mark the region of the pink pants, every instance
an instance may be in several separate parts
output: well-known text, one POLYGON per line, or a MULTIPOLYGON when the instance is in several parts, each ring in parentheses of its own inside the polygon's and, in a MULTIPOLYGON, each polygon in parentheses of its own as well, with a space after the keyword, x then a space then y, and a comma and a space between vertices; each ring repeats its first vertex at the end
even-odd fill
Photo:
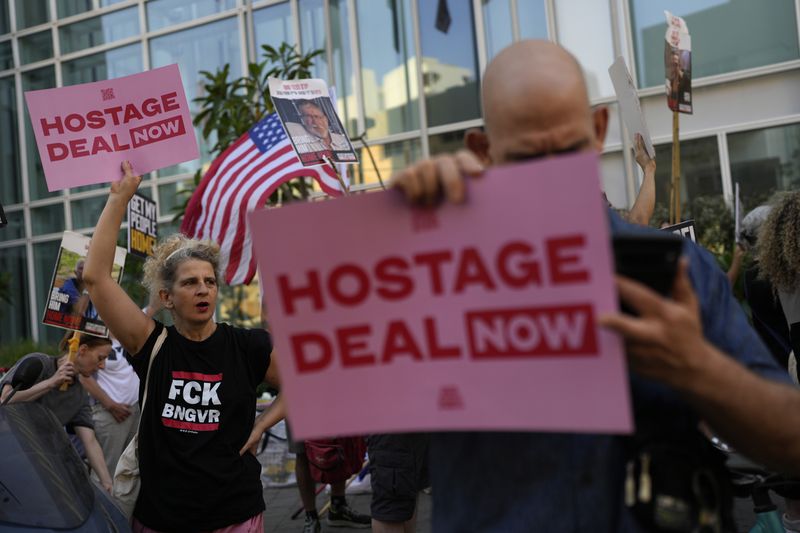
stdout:
MULTIPOLYGON (((242 522, 225 527, 207 531, 201 533, 263 533, 264 528, 263 523, 263 514, 260 513, 242 522)), ((133 533, 162 533, 142 525, 136 518, 133 518, 132 529, 133 533)))

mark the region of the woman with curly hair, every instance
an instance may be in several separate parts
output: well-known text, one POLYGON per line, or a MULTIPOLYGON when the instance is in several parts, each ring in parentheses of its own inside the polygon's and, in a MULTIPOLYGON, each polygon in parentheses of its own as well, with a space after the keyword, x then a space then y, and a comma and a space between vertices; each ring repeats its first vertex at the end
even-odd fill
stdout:
POLYGON ((790 343, 795 355, 800 354, 800 191, 782 194, 773 205, 758 234, 757 256, 761 277, 770 282, 776 291, 789 328, 790 343))
POLYGON ((111 184, 111 191, 88 250, 83 276, 93 302, 114 336, 133 357, 133 366, 141 380, 140 403, 147 388, 138 434, 138 455, 142 487, 133 514, 134 532, 210 531, 232 533, 263 532, 263 499, 260 478, 261 468, 253 452, 264 431, 285 416, 281 396, 255 422, 256 388, 263 380, 277 387, 278 375, 269 334, 265 330, 236 328, 213 320, 218 294, 218 245, 174 235, 158 246, 145 265, 145 284, 152 294, 158 294, 163 306, 171 313, 175 326, 168 327, 144 315, 110 275, 117 237, 127 205, 142 179, 133 174, 131 164, 124 162, 122 179, 111 184))

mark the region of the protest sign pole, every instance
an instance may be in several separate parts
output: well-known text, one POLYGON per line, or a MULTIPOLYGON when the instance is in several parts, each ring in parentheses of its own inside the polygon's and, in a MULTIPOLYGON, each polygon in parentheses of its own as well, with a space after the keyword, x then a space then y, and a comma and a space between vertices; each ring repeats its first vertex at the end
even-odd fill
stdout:
MULTIPOLYGON (((72 336, 68 342, 69 343, 68 362, 74 363, 78 350, 80 343, 80 334, 78 331, 74 331, 72 336)), ((67 390, 69 386, 68 382, 61 383, 61 385, 59 390, 63 392, 67 390)))
POLYGON ((673 113, 673 126, 672 131, 673 135, 672 154, 672 174, 670 212, 670 220, 671 224, 677 224, 681 219, 680 179, 680 156, 679 133, 679 113, 676 109, 673 113))
POLYGON ((323 154, 323 158, 327 164, 331 167, 335 174, 342 190, 344 196, 349 196, 349 188, 345 183, 338 169, 328 156, 324 155, 323 154))

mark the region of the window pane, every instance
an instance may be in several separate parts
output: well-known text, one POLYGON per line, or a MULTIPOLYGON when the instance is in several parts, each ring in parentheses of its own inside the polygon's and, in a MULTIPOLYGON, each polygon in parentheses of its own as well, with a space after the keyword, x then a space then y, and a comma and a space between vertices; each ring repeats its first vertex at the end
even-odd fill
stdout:
POLYGON ((511 12, 509 0, 482 0, 482 11, 484 27, 484 34, 486 43, 488 60, 492 58, 501 50, 512 43, 513 39, 513 34, 511 12))
MULTIPOLYGON (((30 190, 30 195, 32 200, 45 198, 61 194, 61 191, 52 193, 48 192, 43 170, 36 144, 28 113, 27 107, 23 105, 27 148, 26 152, 28 177, 30 190)), ((22 73, 22 85, 23 91, 45 89, 55 87, 55 78, 54 67, 50 66, 22 73)))
POLYGON ((22 29, 45 23, 50 20, 49 5, 49 0, 15 0, 15 7, 17 26, 18 31, 22 29))
POLYGON ((109 43, 139 34, 139 25, 138 10, 134 7, 74 23, 60 28, 61 53, 65 54, 91 47, 109 43))
POLYGON ((236 0, 152 0, 146 3, 148 27, 151 31, 224 11, 235 7, 236 0))
POLYGON ((426 111, 428 126, 434 126, 477 118, 480 114, 477 58, 471 9, 451 10, 452 21, 446 34, 436 28, 435 23, 439 0, 419 0, 419 16, 421 21, 427 21, 420 26, 422 53, 423 83, 426 99, 426 111))
POLYGON ((330 8, 332 28, 332 59, 335 76, 335 84, 337 92, 337 112, 351 137, 359 135, 357 128, 358 107, 355 98, 354 81, 354 72, 352 62, 352 51, 350 45, 350 35, 348 23, 349 17, 347 0, 332 0, 330 8))
POLYGON ((387 183, 393 173, 406 167, 421 158, 421 147, 418 139, 404 141, 382 145, 370 146, 371 153, 375 160, 375 165, 371 161, 366 148, 361 148, 359 158, 361 164, 348 167, 352 170, 351 177, 351 183, 360 184, 379 183, 378 171, 383 182, 387 183))
POLYGON ((591 98, 613 95, 613 88, 608 73, 608 67, 614 61, 609 2, 599 2, 595 0, 555 0, 556 24, 559 42, 577 58, 583 68, 591 98))
POLYGON ((624 158, 622 152, 614 152, 601 155, 600 159, 601 187, 612 206, 618 209, 627 209, 626 181, 625 177, 624 158))
MULTIPOLYGON (((205 70, 212 72, 226 64, 230 64, 230 80, 241 76, 241 54, 237 18, 231 18, 150 40, 151 61, 154 68, 175 63, 179 64, 187 99, 193 114, 200 108, 192 101, 200 94, 202 82, 200 71, 205 70)), ((201 128, 196 128, 201 154, 201 159, 173 166, 159 171, 159 176, 195 171, 201 163, 210 160, 208 151, 211 144, 202 141, 201 128)))
POLYGON ((181 192, 187 191, 191 185, 191 181, 187 182, 181 181, 181 182, 165 184, 158 187, 158 207, 160 216, 172 216, 175 214, 173 210, 177 205, 181 205, 187 198, 186 193, 181 192))
POLYGON ((127 0, 100 0, 100 7, 104 7, 120 3, 127 0))
POLYGON ((88 11, 92 9, 92 0, 57 0, 57 10, 58 18, 61 19, 88 11))
POLYGON ((30 325, 30 309, 27 289, 29 285, 27 270, 26 251, 24 246, 8 248, 0 249, 0 280, 4 277, 9 281, 11 287, 23 289, 9 291, 10 303, 0 299, 0 344, 5 344, 10 341, 31 336, 30 325))
POLYGON ((32 233, 34 236, 52 233, 58 233, 64 231, 65 227, 64 214, 64 204, 53 204, 31 209, 31 219, 32 233))
POLYGON ((0 35, 10 33, 11 29, 10 18, 9 16, 8 5, 6 2, 0 2, 0 35))
POLYGON ((419 128, 418 94, 415 58, 409 0, 400 0, 396 2, 377 2, 373 0, 357 0, 358 36, 360 40, 361 72, 367 131, 371 138, 412 130, 419 128))
POLYGON ((36 304, 40 342, 56 343, 63 337, 65 330, 58 328, 47 326, 41 323, 42 318, 44 314, 57 257, 59 252, 60 245, 60 241, 52 241, 43 243, 37 243, 33 245, 34 257, 34 265, 37 303, 36 304))
POLYGON ((312 70, 313 77, 327 80, 328 76, 327 60, 324 51, 326 48, 326 37, 327 33, 325 28, 324 11, 322 0, 300 0, 299 5, 302 50, 306 53, 315 50, 320 49, 324 52, 314 59, 314 67, 312 70))
MULTIPOLYGON (((702 208, 710 202, 723 202, 722 188, 717 139, 713 137, 684 141, 680 142, 681 170, 681 216, 683 220, 702 217, 702 208)), ((656 207, 654 218, 658 222, 668 219, 668 208, 670 200, 671 163, 672 157, 672 143, 655 146, 659 161, 665 162, 657 166, 655 179, 656 183, 656 207)), ((705 230, 697 222, 697 230, 701 233, 705 230)))
POLYGON ((793 190, 800 188, 800 123, 727 135, 731 168, 732 182, 740 184, 740 195, 745 212, 767 202, 776 191, 793 190))
POLYGON ((4 176, 0 181, 0 200, 4 205, 22 202, 21 177, 18 138, 18 132, 16 94, 14 76, 0 79, 0 139, 4 139, 0 144, 0 176, 4 176))
POLYGON ((254 11, 253 15, 254 25, 254 33, 256 48, 256 55, 260 58, 262 52, 261 45, 269 45, 276 49, 279 48, 281 43, 286 42, 290 44, 294 44, 295 40, 292 22, 290 3, 286 3, 278 4, 254 11))
POLYGON ((692 48, 703 53, 692 54, 692 74, 693 78, 713 75, 800 58, 794 0, 773 0, 757 2, 740 1, 730 2, 718 0, 630 0, 631 14, 639 86, 663 85, 665 76, 663 63, 664 37, 666 30, 665 9, 685 19, 692 38, 692 48))
POLYGON ((50 30, 47 30, 19 38, 18 43, 21 63, 26 64, 47 59, 53 56, 52 34, 50 30))
POLYGON ((430 155, 433 156, 442 153, 452 153, 464 148, 464 135, 467 130, 460 130, 456 131, 429 136, 429 147, 430 155))
POLYGON ((548 35, 547 28, 547 19, 543 0, 518 0, 517 4, 518 8, 518 13, 520 36, 521 39, 530 39, 534 38, 543 39, 547 39, 548 35))
POLYGON ((125 76, 141 72, 143 69, 141 48, 139 43, 83 57, 62 63, 62 70, 63 82, 64 86, 76 84, 98 81, 125 76))
POLYGON ((0 43, 0 70, 5 70, 10 69, 14 67, 13 61, 13 57, 12 46, 11 41, 7 41, 0 43))
POLYGON ((91 228, 95 226, 106 203, 107 199, 106 195, 71 201, 72 225, 73 229, 82 229, 91 228))
MULTIPOLYGON (((24 213, 22 210, 14 211, 5 210, 5 212, 8 223, 0 232, 0 241, 8 241, 23 238, 25 237, 24 217, 24 213)), ((6 250, 0 250, 0 255, 4 254, 6 250)))

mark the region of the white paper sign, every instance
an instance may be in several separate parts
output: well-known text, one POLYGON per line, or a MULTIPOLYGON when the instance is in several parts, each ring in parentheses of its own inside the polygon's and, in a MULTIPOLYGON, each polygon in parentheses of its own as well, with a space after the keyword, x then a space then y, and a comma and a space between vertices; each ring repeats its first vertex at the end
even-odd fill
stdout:
POLYGON ((644 116, 642 112, 638 95, 631 76, 623 58, 619 56, 608 70, 621 110, 622 118, 635 145, 635 134, 640 134, 643 138, 646 150, 650 158, 655 158, 655 151, 644 116))

